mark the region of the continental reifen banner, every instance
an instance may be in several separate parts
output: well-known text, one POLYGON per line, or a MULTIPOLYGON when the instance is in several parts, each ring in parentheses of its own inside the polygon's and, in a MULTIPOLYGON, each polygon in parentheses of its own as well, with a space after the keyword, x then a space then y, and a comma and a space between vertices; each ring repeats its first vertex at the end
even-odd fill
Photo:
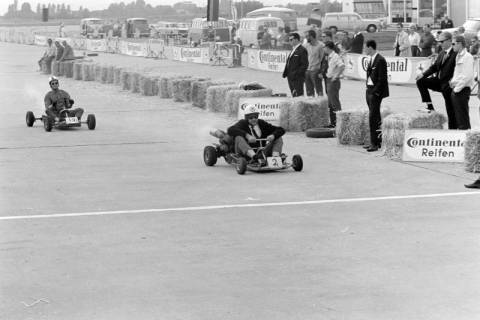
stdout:
POLYGON ((464 145, 466 137, 466 130, 413 130, 406 130, 405 135, 402 154, 402 161, 437 162, 464 162, 464 145))
POLYGON ((279 72, 283 72, 285 67, 286 62, 289 51, 281 51, 259 50, 249 49, 247 55, 248 53, 248 66, 257 69, 267 71, 279 72))

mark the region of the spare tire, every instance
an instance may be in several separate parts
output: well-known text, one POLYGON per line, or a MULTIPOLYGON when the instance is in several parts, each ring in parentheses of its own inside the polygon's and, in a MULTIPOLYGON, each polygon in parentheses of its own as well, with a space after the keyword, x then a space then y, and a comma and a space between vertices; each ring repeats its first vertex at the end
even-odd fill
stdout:
POLYGON ((335 128, 312 128, 306 130, 306 136, 312 138, 333 138, 335 135, 335 128))

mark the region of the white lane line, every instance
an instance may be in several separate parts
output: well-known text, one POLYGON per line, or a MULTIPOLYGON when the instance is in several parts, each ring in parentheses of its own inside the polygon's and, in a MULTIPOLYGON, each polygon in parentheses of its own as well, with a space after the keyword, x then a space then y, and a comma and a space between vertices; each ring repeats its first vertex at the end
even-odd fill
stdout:
POLYGON ((281 206, 294 206, 318 204, 343 203, 374 201, 397 200, 411 199, 434 198, 464 196, 471 196, 480 195, 480 192, 459 192, 457 193, 447 193, 429 194, 413 195, 391 196, 375 197, 353 198, 347 198, 320 200, 283 202, 259 203, 220 205, 200 206, 188 207, 164 208, 129 210, 105 211, 51 214, 37 215, 8 216, 0 217, 0 221, 32 219, 59 218, 74 217, 91 216, 114 215, 140 213, 157 213, 170 212, 193 211, 200 211, 237 208, 268 207, 281 206))

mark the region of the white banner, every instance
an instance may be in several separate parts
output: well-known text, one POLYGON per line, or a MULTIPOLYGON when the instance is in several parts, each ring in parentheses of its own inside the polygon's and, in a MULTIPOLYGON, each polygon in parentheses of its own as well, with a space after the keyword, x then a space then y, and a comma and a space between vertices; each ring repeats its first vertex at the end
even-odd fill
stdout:
POLYGON ((106 50, 106 40, 104 39, 87 39, 86 42, 86 49, 90 51, 101 52, 105 52, 106 50))
POLYGON ((208 64, 210 61, 209 47, 199 47, 195 48, 185 47, 173 47, 173 60, 188 62, 208 64))
POLYGON ((120 44, 120 53, 132 56, 144 57, 148 56, 148 46, 146 42, 135 42, 121 41, 120 44))
POLYGON ((40 46, 47 46, 47 37, 45 36, 39 35, 35 35, 34 40, 34 44, 40 46))
POLYGON ((260 70, 270 71, 277 72, 283 72, 285 67, 286 62, 289 51, 273 51, 265 50, 247 49, 247 57, 248 55, 247 63, 248 67, 260 70))
POLYGON ((259 118, 264 120, 270 122, 275 125, 280 125, 280 117, 282 106, 290 104, 293 100, 291 98, 279 97, 254 97, 252 98, 240 98, 239 103, 238 114, 238 119, 244 119, 244 110, 246 106, 250 104, 254 104, 257 108, 259 112, 259 118))
POLYGON ((464 162, 464 144, 466 137, 466 130, 437 130, 419 129, 417 130, 413 129, 411 130, 406 130, 405 135, 402 153, 402 161, 409 161, 432 162, 464 162))

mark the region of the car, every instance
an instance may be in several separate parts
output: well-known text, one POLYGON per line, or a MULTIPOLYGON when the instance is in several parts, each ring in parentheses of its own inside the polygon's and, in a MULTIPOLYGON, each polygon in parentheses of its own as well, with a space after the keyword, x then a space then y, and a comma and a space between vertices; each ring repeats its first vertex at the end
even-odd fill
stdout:
MULTIPOLYGON (((469 43, 473 37, 480 33, 480 17, 478 18, 468 18, 462 26, 466 29, 464 34, 467 41, 467 43, 469 43)), ((452 33, 452 35, 456 32, 457 32, 459 27, 454 27, 456 28, 451 28, 440 30, 432 30, 432 33, 437 39, 441 32, 445 32, 446 31, 452 33)))
POLYGON ((64 109, 59 112, 59 117, 54 118, 50 117, 45 114, 37 118, 32 111, 27 111, 26 116, 26 123, 28 127, 32 127, 37 120, 42 121, 45 131, 50 132, 52 128, 61 129, 66 129, 76 127, 81 127, 81 123, 87 124, 88 130, 94 130, 96 126, 96 119, 94 114, 89 114, 86 121, 82 122, 81 120, 76 117, 69 114, 68 109, 64 109))
POLYGON ((81 35, 87 38, 104 38, 105 36, 111 28, 111 26, 106 25, 104 20, 103 19, 95 18, 85 18, 80 21, 81 35))
POLYGON ((259 160, 248 162, 244 156, 234 152, 233 141, 232 137, 228 135, 223 131, 217 129, 210 132, 211 135, 219 139, 219 143, 215 143, 204 148, 203 155, 204 162, 206 166, 214 166, 217 162, 218 158, 223 157, 227 163, 234 166, 238 174, 243 175, 247 170, 255 172, 263 172, 284 170, 292 167, 296 171, 301 171, 303 168, 303 161, 301 156, 297 154, 292 157, 291 163, 287 161, 287 155, 283 154, 277 157, 266 157, 264 151, 268 146, 267 139, 257 139, 263 146, 254 150, 259 157, 259 160))
POLYGON ((363 19, 358 13, 350 12, 351 13, 343 12, 332 12, 330 13, 326 13, 324 17, 321 22, 322 28, 327 29, 331 27, 336 27, 338 30, 351 31, 355 30, 357 27, 368 32, 376 32, 380 30, 384 27, 384 21, 380 19, 363 19))
POLYGON ((146 18, 128 18, 126 21, 126 34, 127 38, 133 38, 138 36, 139 38, 144 37, 150 37, 151 33, 150 27, 146 18))

